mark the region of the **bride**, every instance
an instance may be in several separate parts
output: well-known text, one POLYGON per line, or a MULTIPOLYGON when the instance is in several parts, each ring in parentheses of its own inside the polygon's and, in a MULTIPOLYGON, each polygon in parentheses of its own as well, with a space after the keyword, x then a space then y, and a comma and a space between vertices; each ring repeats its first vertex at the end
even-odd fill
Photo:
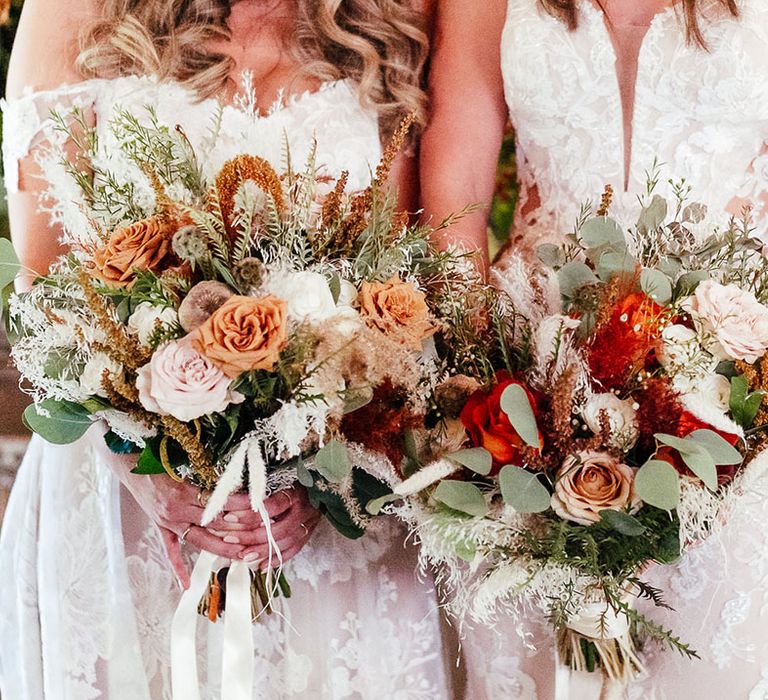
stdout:
MULTIPOLYGON (((279 164, 287 138, 294 162, 304 162, 316 139, 317 161, 333 177, 348 169, 350 186, 364 188, 381 155, 381 138, 387 138, 403 114, 424 112, 419 80, 427 48, 420 15, 403 0, 188 0, 112 0, 62 3, 49 0, 26 0, 13 55, 4 114, 4 156, 14 242, 27 268, 43 272, 62 249, 58 241, 82 215, 61 160, 74 150, 51 120, 51 109, 66 115, 75 107, 97 128, 101 157, 128 187, 142 180, 141 170, 120 160, 107 121, 118 106, 140 116, 151 105, 163 125, 181 126, 195 148, 207 148, 204 167, 215 173, 227 159, 245 150, 279 164), (209 138, 213 119, 220 120, 220 136, 212 145, 209 138)), ((171 698, 169 626, 188 574, 189 555, 202 548, 221 556, 252 562, 266 558, 266 533, 244 497, 232 496, 224 513, 207 529, 199 527, 204 497, 197 489, 160 476, 133 476, 130 462, 108 454, 96 426, 79 443, 61 448, 33 438, 11 497, 0 542, 0 693, 10 700, 112 698, 136 700, 171 698)), ((277 615, 254 625, 256 679, 253 698, 448 698, 434 591, 417 579, 416 557, 393 525, 355 542, 343 539, 310 507, 306 494, 297 488, 267 500, 274 535, 288 565, 294 595, 277 615)), ((202 622, 207 642, 197 652, 204 698, 218 697, 221 672, 221 626, 202 622)), ((409 207, 408 158, 395 168, 404 207, 409 207)), ((97 220, 104 212, 84 211, 97 220)))
MULTIPOLYGON (((442 0, 439 6, 431 75, 432 119, 422 141, 422 189, 426 213, 438 219, 470 202, 490 202, 499 148, 508 118, 515 128, 520 195, 512 235, 513 248, 529 255, 538 244, 572 230, 582 203, 596 200, 607 183, 616 192, 610 214, 628 226, 655 160, 663 164, 656 192, 671 195, 668 179, 685 177, 697 201, 706 202, 713 217, 723 218, 750 205, 757 234, 768 241, 768 52, 768 0, 647 0, 515 0, 481 3, 470 0, 442 0)), ((650 571, 651 581, 665 590, 676 612, 649 611, 650 615, 672 629, 699 651, 702 661, 689 661, 672 652, 644 651, 648 675, 633 684, 628 697, 639 699, 755 700, 768 697, 768 483, 763 483, 746 506, 729 521, 722 535, 698 546, 677 566, 650 571)), ((464 644, 469 679, 467 697, 545 699, 556 697, 553 641, 546 625, 532 619, 527 626, 534 649, 523 644, 510 624, 499 632, 471 629, 464 644)), ((486 250, 486 219, 481 211, 457 224, 448 234, 469 247, 486 250)), ((572 700, 598 698, 592 687, 573 688, 572 700)))

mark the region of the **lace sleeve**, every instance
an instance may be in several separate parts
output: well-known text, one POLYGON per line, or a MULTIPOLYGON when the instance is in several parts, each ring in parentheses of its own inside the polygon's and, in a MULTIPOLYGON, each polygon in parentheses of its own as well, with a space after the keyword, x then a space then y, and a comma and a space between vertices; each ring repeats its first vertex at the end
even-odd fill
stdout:
POLYGON ((8 193, 18 192, 20 183, 19 165, 26 157, 32 154, 37 146, 50 140, 54 133, 54 122, 51 115, 55 112, 66 113, 77 107, 88 109, 94 105, 103 87, 104 81, 92 80, 73 85, 65 85, 53 90, 34 92, 29 90, 20 98, 0 101, 3 114, 3 135, 2 152, 4 168, 5 185, 8 193))

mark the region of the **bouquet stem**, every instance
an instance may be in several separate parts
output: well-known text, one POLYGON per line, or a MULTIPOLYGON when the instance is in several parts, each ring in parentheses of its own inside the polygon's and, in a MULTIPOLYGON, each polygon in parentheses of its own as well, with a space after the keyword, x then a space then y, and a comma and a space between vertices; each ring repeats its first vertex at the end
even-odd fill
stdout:
MULTIPOLYGON (((275 597, 281 596, 287 599, 291 597, 291 588, 282 570, 276 576, 274 572, 257 571, 250 571, 251 618, 255 622, 264 614, 270 615, 273 611, 272 602, 275 597)), ((226 605, 226 583, 229 567, 223 567, 217 571, 211 572, 208 586, 198 605, 198 613, 213 622, 221 618, 224 613, 226 605)))

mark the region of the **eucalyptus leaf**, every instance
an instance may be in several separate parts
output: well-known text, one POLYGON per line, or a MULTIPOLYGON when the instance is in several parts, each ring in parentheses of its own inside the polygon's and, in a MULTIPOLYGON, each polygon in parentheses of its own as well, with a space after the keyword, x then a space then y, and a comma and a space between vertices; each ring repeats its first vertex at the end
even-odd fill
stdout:
POLYGON ((520 514, 545 512, 550 506, 551 497, 549 492, 536 475, 522 468, 511 465, 506 465, 499 474, 499 484, 504 501, 520 514))
POLYGON ((61 445, 73 443, 85 434, 92 423, 89 412, 78 404, 67 401, 58 401, 54 399, 47 399, 37 404, 33 404, 27 407, 23 414, 23 419, 28 428, 53 444, 61 445))
POLYGON ((369 387, 365 387, 355 390, 349 390, 344 395, 344 402, 343 413, 346 415, 362 408, 370 403, 373 398, 373 389, 369 387))
POLYGON ((642 270, 640 278, 640 285, 643 292, 657 303, 661 305, 667 305, 671 300, 673 291, 670 279, 662 272, 655 269, 647 268, 642 270))
POLYGON ((469 482, 454 480, 442 480, 433 493, 434 499, 454 510, 476 517, 484 517, 488 512, 488 506, 482 492, 477 486, 469 482))
POLYGON ((530 446, 540 449, 541 447, 536 417, 527 394, 520 384, 511 384, 503 391, 500 401, 500 406, 509 420, 512 426, 521 438, 530 446))
POLYGON ((682 216, 682 222, 697 224, 705 219, 707 212, 707 207, 703 204, 694 202, 688 205, 683 209, 682 216))
POLYGON ((346 446, 341 442, 335 439, 330 441, 317 452, 314 462, 314 467, 318 473, 332 483, 339 483, 345 479, 352 471, 352 466, 346 446))
POLYGON ((741 464, 743 460, 742 454, 726 440, 722 436, 711 430, 705 429, 701 429, 691 433, 688 437, 704 447, 712 457, 715 465, 734 465, 741 464))
POLYGON ((642 466, 635 475, 634 486, 637 494, 643 502, 666 511, 671 511, 678 506, 680 498, 680 482, 679 475, 672 465, 665 461, 657 460, 651 460, 642 466))
POLYGON ((678 451, 686 465, 691 471, 703 481, 706 486, 712 490, 717 489, 717 472, 715 461, 706 448, 691 438, 679 438, 675 436, 663 434, 656 434, 656 439, 678 451))
POLYGON ((314 478, 307 468, 303 459, 299 458, 298 459, 296 464, 297 478, 300 484, 306 488, 312 488, 314 485, 314 478))
POLYGON ((13 282, 22 268, 20 261, 10 240, 5 238, 0 238, 0 290, 5 288, 13 282))
POLYGON ((473 471, 478 474, 485 476, 491 473, 493 459, 491 453, 483 447, 477 447, 458 451, 447 455, 447 458, 473 471))
POLYGON ((558 272, 558 277, 561 294, 568 298, 572 298, 577 290, 584 286, 595 284, 599 281, 592 270, 585 263, 578 261, 571 261, 563 266, 558 272))
POLYGON ((597 266, 597 274, 601 281, 607 281, 616 276, 622 277, 634 274, 636 269, 637 263, 635 259, 626 251, 620 253, 612 251, 608 251, 601 255, 597 266))
POLYGON ((653 196, 651 202, 642 211, 638 220, 637 225, 638 232, 643 235, 649 232, 656 230, 662 226, 667 215, 668 207, 666 200, 658 194, 653 196))
POLYGON ((632 537, 636 537, 644 534, 646 529, 644 525, 634 517, 624 512, 611 509, 606 509, 599 512, 601 522, 624 535, 632 537))
POLYGON ((457 556, 464 561, 471 564, 474 560, 476 556, 476 548, 473 543, 462 540, 454 544, 454 550, 457 556))
POLYGON ((388 504, 402 499, 402 497, 397 494, 391 493, 372 500, 367 503, 365 507, 367 512, 371 515, 378 515, 384 506, 388 504))
POLYGON ((540 261, 546 266, 555 269, 562 267, 566 262, 565 254, 561 246, 553 244, 543 244, 537 248, 536 253, 540 261))
POLYGON ((583 246, 587 248, 598 248, 604 246, 614 247, 619 250, 626 248, 626 243, 624 234, 621 228, 617 222, 611 218, 599 216, 590 219, 584 223, 579 232, 580 241, 583 246))
POLYGON ((696 270, 684 274, 677 280, 676 287, 676 296, 688 296, 694 293, 700 283, 709 279, 709 274, 703 270, 696 270))

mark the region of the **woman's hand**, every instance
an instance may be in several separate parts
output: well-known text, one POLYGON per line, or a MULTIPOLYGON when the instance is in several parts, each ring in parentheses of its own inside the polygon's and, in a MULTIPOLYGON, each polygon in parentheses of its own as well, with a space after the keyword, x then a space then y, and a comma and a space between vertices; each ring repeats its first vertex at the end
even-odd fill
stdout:
MULTIPOLYGON (((306 490, 300 487, 295 487, 277 493, 266 499, 264 505, 270 517, 271 533, 280 551, 283 564, 294 557, 308 541, 321 516, 319 512, 310 504, 306 490)), ((269 547, 267 541, 267 532, 260 515, 251 511, 247 495, 238 495, 231 498, 226 510, 230 511, 220 514, 210 525, 211 531, 218 535, 225 535, 228 542, 235 536, 238 543, 245 546, 237 558, 251 564, 259 561, 265 568, 269 557, 269 547), (242 510, 233 509, 238 503, 237 499, 242 499, 242 510)), ((276 567, 280 561, 273 551, 271 564, 276 567)))

